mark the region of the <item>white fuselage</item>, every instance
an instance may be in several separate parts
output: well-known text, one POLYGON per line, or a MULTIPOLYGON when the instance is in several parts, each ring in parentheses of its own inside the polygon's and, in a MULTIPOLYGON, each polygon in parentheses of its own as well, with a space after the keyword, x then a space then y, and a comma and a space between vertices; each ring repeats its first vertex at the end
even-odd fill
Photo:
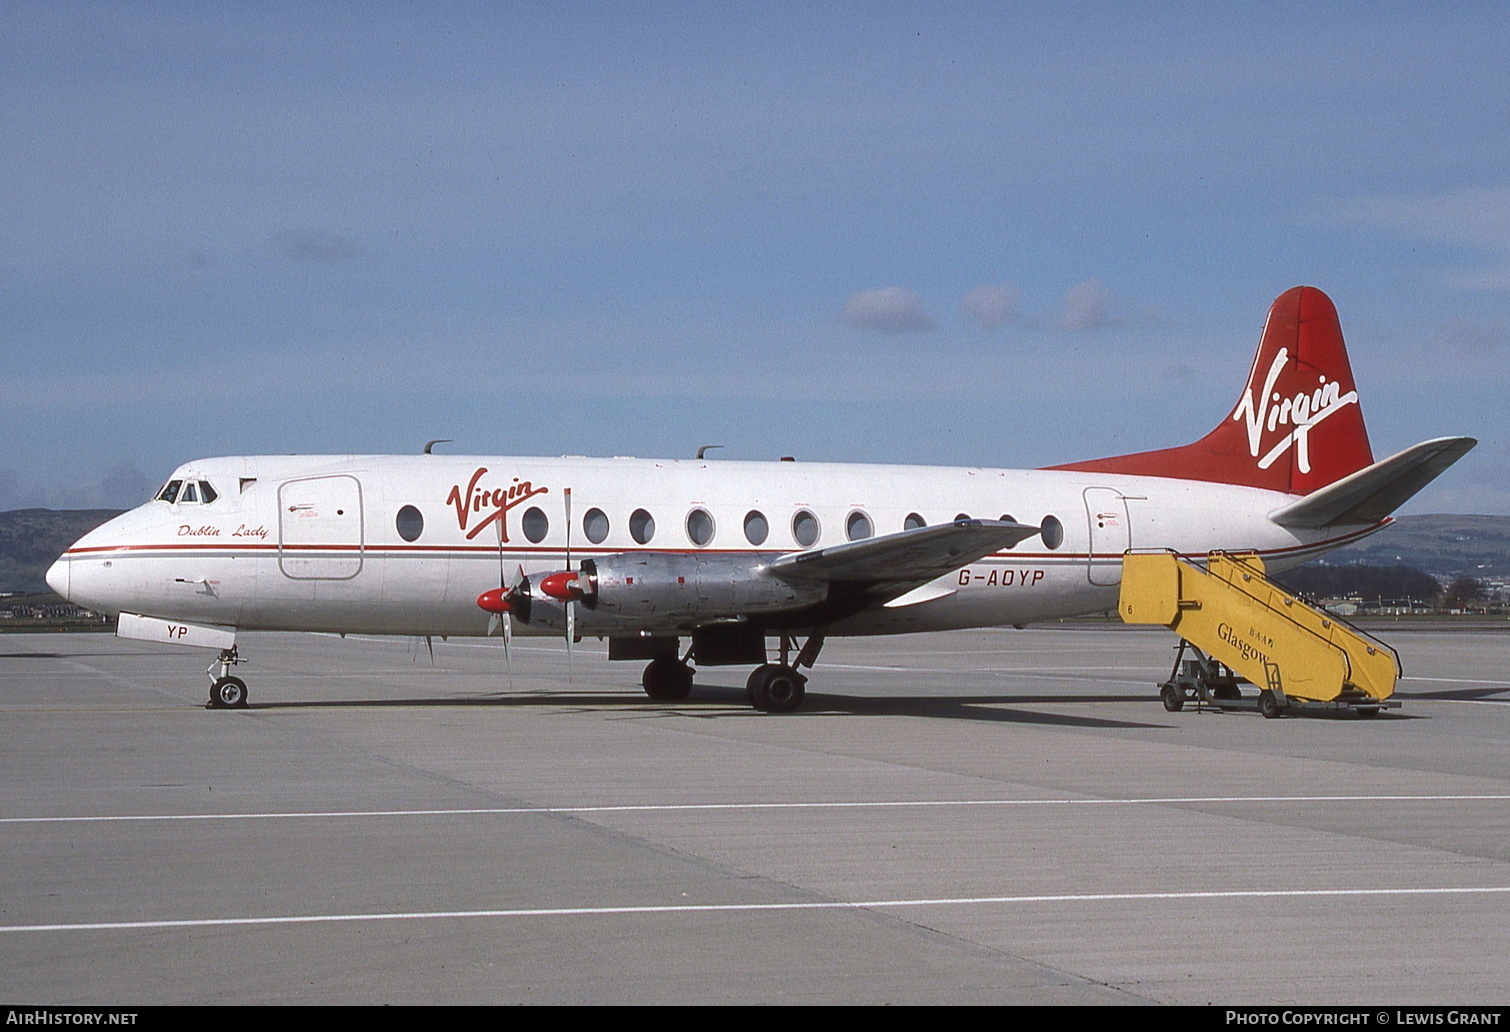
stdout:
MULTIPOLYGON (((1105 610, 1115 607, 1122 555, 1128 549, 1166 549, 1197 557, 1213 550, 1254 551, 1279 570, 1358 538, 1384 524, 1308 530, 1279 527, 1267 515, 1295 497, 1254 488, 1175 479, 1075 472, 783 462, 427 456, 258 456, 205 459, 181 466, 173 478, 213 484, 213 502, 153 501, 121 515, 78 541, 49 572, 49 583, 74 600, 97 609, 228 628, 449 636, 487 634, 490 617, 475 604, 479 593, 526 575, 564 569, 585 559, 644 552, 707 553, 763 558, 904 530, 910 517, 932 526, 966 516, 1050 527, 1049 532, 979 560, 887 605, 868 608, 824 627, 825 634, 876 634, 1018 624, 1105 610), (636 512, 654 519, 650 535, 636 512)), ((686 633, 685 624, 650 614, 631 620, 582 610, 575 629, 582 636, 686 633)), ((518 633, 562 633, 562 611, 547 600, 518 633)))

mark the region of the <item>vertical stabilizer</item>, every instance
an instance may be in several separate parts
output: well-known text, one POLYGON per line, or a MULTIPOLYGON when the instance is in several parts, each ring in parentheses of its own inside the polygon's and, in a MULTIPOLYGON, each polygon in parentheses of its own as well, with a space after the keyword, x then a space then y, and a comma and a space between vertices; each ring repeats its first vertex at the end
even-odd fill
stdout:
POLYGON ((1230 415, 1202 439, 1186 446, 1050 467, 1054 469, 1156 476, 1244 485, 1304 495, 1371 465, 1373 460, 1335 307, 1322 290, 1301 286, 1284 292, 1272 305, 1244 390, 1230 415))

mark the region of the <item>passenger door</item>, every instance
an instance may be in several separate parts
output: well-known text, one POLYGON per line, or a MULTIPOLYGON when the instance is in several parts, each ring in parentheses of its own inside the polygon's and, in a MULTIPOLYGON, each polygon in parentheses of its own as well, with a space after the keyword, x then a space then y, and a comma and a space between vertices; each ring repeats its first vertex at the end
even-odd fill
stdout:
POLYGON ((288 481, 279 486, 279 566, 284 575, 292 579, 339 580, 354 578, 361 572, 364 560, 364 541, 361 486, 356 478, 347 474, 288 481))

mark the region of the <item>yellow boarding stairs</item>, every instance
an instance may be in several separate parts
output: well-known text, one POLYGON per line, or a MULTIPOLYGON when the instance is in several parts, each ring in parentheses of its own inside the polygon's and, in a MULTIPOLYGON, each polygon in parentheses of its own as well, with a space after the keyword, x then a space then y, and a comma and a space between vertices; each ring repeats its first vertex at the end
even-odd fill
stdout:
POLYGON ((1168 552, 1128 552, 1124 557, 1118 612, 1125 623, 1166 625, 1182 638, 1171 679, 1160 686, 1165 709, 1178 712, 1189 701, 1225 709, 1256 708, 1267 718, 1278 717, 1287 708, 1351 709, 1366 717, 1400 704, 1389 700, 1401 668, 1394 649, 1326 612, 1290 595, 1265 577, 1263 564, 1256 554, 1212 552, 1203 566, 1168 552), (1257 699, 1242 696, 1239 684, 1259 685, 1257 699), (1196 658, 1184 658, 1188 648, 1196 658))

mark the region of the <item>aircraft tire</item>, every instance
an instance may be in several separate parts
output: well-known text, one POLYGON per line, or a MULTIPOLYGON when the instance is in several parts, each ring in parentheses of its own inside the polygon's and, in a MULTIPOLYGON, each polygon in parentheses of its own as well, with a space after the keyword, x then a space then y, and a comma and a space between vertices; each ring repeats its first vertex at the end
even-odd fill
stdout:
POLYGON ((231 676, 227 676, 218 679, 212 684, 210 698, 210 708, 247 708, 247 686, 241 679, 231 676))
POLYGON ((746 687, 747 698, 751 706, 760 709, 758 687, 762 681, 771 665, 765 664, 754 669, 748 677, 746 687))
POLYGON ((1265 689, 1259 694, 1258 706, 1260 713, 1267 719, 1273 719, 1279 717, 1282 712, 1282 708, 1272 691, 1265 689))
POLYGON ((1174 684, 1167 684, 1162 687, 1160 695, 1164 708, 1169 712, 1179 712, 1183 709, 1184 703, 1183 691, 1174 684))
POLYGON ((806 678, 793 669, 779 664, 765 664, 753 671, 747 683, 747 694, 753 707, 763 712, 781 713, 792 712, 801 706, 805 693, 806 678))
POLYGON ((685 699, 692 689, 694 673, 686 664, 674 659, 663 657, 653 660, 648 664, 642 677, 642 685, 648 697, 654 701, 679 701, 685 699))

